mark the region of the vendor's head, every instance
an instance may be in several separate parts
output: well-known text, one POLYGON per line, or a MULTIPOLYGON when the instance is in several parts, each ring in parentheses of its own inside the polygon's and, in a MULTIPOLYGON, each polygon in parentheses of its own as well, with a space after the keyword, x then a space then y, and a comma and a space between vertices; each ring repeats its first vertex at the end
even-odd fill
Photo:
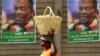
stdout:
POLYGON ((48 48, 52 47, 51 46, 50 38, 47 38, 49 37, 45 35, 45 36, 40 37, 41 42, 41 46, 47 49, 48 48))

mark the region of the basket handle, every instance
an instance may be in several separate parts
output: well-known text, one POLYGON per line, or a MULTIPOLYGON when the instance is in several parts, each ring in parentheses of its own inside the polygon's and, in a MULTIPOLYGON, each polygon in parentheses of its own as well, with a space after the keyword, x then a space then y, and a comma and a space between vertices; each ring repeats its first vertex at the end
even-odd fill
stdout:
POLYGON ((44 14, 43 15, 45 16, 47 12, 48 8, 50 12, 49 15, 51 16, 55 16, 55 15, 52 10, 50 6, 47 6, 44 11, 44 14))

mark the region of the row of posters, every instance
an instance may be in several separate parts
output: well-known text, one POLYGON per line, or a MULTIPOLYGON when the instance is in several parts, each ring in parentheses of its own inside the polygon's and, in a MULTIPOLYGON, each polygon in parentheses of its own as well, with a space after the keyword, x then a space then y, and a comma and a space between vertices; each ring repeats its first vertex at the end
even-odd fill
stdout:
POLYGON ((100 0, 67 0, 68 4, 67 3, 68 7, 68 42, 72 43, 77 42, 87 42, 100 41, 100 35, 99 37, 100 33, 100 0))
MULTIPOLYGON (((20 0, 2 0, 2 40, 1 38, 2 43, 35 43, 36 41, 36 29, 33 18, 36 14, 36 0, 26 0, 28 1, 20 0)), ((68 31, 67 35, 68 37, 68 41, 69 43, 80 42, 85 42, 100 41, 100 25, 99 27, 100 21, 100 0, 67 0, 67 13, 66 13, 68 17, 67 16, 68 21, 67 19, 68 23, 67 21, 68 31)))

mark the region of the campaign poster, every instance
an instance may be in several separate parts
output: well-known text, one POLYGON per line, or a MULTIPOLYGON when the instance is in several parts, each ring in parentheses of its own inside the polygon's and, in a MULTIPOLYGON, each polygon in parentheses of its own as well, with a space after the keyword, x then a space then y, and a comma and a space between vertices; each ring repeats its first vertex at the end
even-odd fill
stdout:
POLYGON ((100 11, 100 9, 98 9, 99 5, 100 5, 99 0, 67 0, 67 4, 68 10, 67 8, 68 16, 67 24, 68 28, 68 36, 67 34, 68 38, 68 42, 70 43, 81 42, 87 42, 100 41, 99 32, 99 27, 100 23, 99 25, 98 22, 99 24, 98 19, 100 19, 99 15, 100 11))
POLYGON ((34 22, 34 20, 33 19, 36 14, 36 0, 2 0, 2 39, 1 40, 3 44, 9 43, 7 44, 12 43, 35 43, 36 41, 36 28, 34 22))

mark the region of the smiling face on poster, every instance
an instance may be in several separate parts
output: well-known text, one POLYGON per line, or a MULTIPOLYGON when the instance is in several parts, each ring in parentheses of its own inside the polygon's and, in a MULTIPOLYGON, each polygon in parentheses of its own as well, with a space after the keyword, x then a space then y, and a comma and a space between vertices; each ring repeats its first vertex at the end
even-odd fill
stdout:
POLYGON ((96 41, 94 40, 98 40, 98 34, 99 32, 98 33, 99 28, 98 23, 98 11, 97 7, 98 1, 96 0, 68 0, 68 12, 71 14, 68 14, 68 27, 69 33, 68 34, 69 38, 69 42, 88 42, 90 39, 90 41, 92 40, 96 41), (75 4, 75 6, 70 4, 71 3, 75 4), (94 33, 95 36, 93 36, 94 33), (96 36, 97 38, 95 38, 96 36), (70 16, 72 17, 69 17, 70 16))
POLYGON ((2 16, 2 42, 12 43, 16 42, 17 43, 21 42, 19 43, 24 42, 22 43, 27 42, 34 42, 35 38, 35 26, 33 18, 34 17, 36 12, 35 13, 36 7, 35 9, 36 5, 35 7, 36 3, 36 1, 34 0, 3 0, 3 5, 2 6, 3 8, 2 13, 3 11, 2 16))

